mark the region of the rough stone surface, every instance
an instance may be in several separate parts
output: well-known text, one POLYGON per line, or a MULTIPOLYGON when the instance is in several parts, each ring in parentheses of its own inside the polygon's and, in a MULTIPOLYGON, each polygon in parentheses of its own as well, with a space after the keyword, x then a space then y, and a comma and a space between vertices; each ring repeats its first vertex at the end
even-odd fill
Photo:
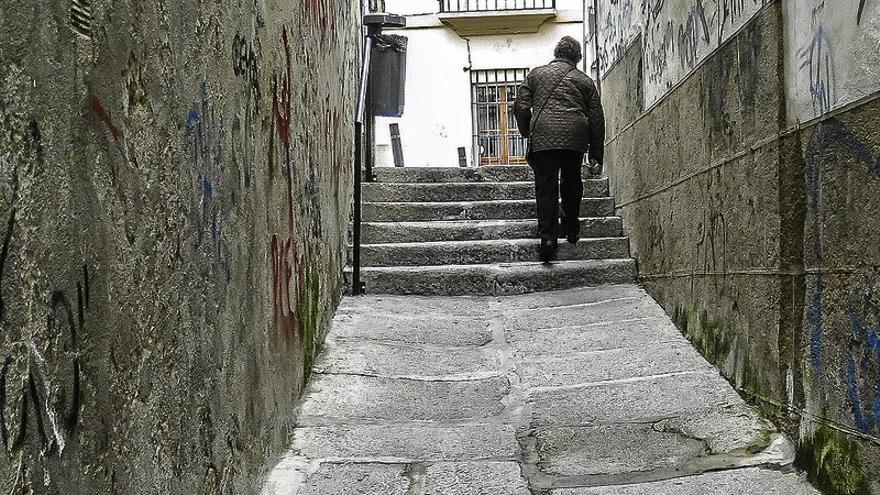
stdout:
POLYGON ((442 463, 433 465, 427 468, 424 495, 445 495, 449 494, 466 495, 531 495, 526 480, 522 478, 520 466, 512 461, 504 463, 442 463))
POLYGON ((308 480, 302 491, 302 495, 376 495, 380 494, 395 495, 407 495, 410 483, 405 470, 405 466, 377 464, 347 464, 325 463, 320 465, 317 471, 308 475, 308 480))
POLYGON ((625 283, 630 281, 636 276, 636 266, 632 259, 610 260, 564 261, 547 265, 539 263, 510 263, 491 265, 400 266, 396 267, 370 267, 362 269, 361 278, 371 293, 407 293, 423 295, 467 295, 490 294, 505 295, 565 289, 578 286, 625 283))
POLYGON ((550 491, 550 495, 703 495, 707 494, 718 495, 816 495, 820 493, 806 485, 801 477, 796 475, 761 469, 753 468, 749 469, 741 469, 645 484, 606 487, 562 489, 550 491))
POLYGON ((418 421, 462 420, 491 418, 500 415, 505 410, 501 401, 509 392, 508 380, 503 377, 461 381, 452 380, 438 381, 345 375, 322 374, 314 377, 308 388, 309 399, 304 404, 298 417, 298 424, 315 425, 328 418, 350 421, 367 420, 418 421))
POLYGON ((0 492, 18 494, 254 494, 268 463, 286 448, 304 378, 339 298, 351 199, 353 115, 359 64, 360 4, 349 1, 208 1, 75 0, 42 2, 3 0, 0 9, 0 369, 0 492))
MULTIPOLYGON (((373 267, 396 266, 417 266, 429 263, 433 265, 472 265, 526 262, 538 262, 538 243, 533 239, 512 239, 506 240, 457 241, 380 244, 367 244, 362 246, 361 253, 363 265, 373 267)), ((575 245, 560 243, 557 259, 561 261, 616 259, 624 259, 629 257, 629 248, 627 238, 599 238, 583 239, 575 245)))
MULTIPOLYGON (((365 183, 363 190, 363 200, 367 202, 378 202, 423 201, 427 202, 460 201, 483 201, 517 199, 533 199, 535 194, 535 186, 533 181, 527 182, 479 182, 471 183, 467 182, 449 183, 395 183, 379 182, 365 183)), ((584 197, 589 198, 607 197, 608 193, 608 186, 607 179, 584 179, 584 197)))
POLYGON ((694 475, 721 470, 718 486, 767 488, 767 493, 818 494, 796 477, 763 470, 736 470, 750 465, 790 470, 794 449, 700 357, 642 288, 631 285, 615 285, 505 297, 368 296, 344 299, 301 409, 291 452, 271 473, 263 495, 285 495, 305 486, 347 487, 353 493, 396 493, 402 474, 408 481, 406 495, 524 495, 558 493, 617 493, 618 485, 638 483, 621 493, 657 494, 671 486, 685 494, 716 494, 705 479, 694 475), (403 337, 389 330, 400 324, 403 337), (456 346, 449 337, 464 339, 456 346))
POLYGON ((385 182, 405 182, 409 183, 416 182, 420 183, 431 182, 488 182, 511 181, 531 181, 535 178, 529 166, 506 165, 502 166, 487 166, 462 168, 458 167, 431 167, 409 168, 379 167, 373 169, 378 181, 385 182))
POLYGON ((355 426, 336 425, 323 427, 300 427, 295 430, 294 441, 298 454, 310 458, 328 458, 354 460, 359 459, 392 459, 408 462, 423 461, 468 461, 490 459, 514 459, 520 453, 513 425, 498 422, 473 425, 440 425, 428 423, 416 425, 395 425, 392 429, 387 425, 377 425, 363 424, 355 426))
POLYGON ((427 345, 417 346, 395 342, 385 343, 363 342, 334 342, 327 345, 327 351, 314 367, 314 372, 324 374, 358 374, 391 377, 438 377, 454 375, 480 376, 498 374, 500 369, 501 355, 496 349, 486 348, 473 348, 436 345, 427 345))
POLYGON ((587 385, 579 387, 534 389, 528 393, 528 400, 532 408, 532 420, 534 426, 551 425, 578 425, 604 423, 656 421, 682 414, 688 415, 705 410, 737 403, 742 399, 715 373, 685 373, 587 385))
POLYGON ((645 471, 683 464, 706 452, 703 443, 697 439, 670 432, 655 431, 650 424, 625 424, 607 426, 546 428, 538 429, 535 434, 540 470, 545 474, 565 476, 573 476, 618 474, 645 471))
MULTIPOLYGON (((462 220, 532 219, 536 217, 535 199, 457 202, 364 202, 363 207, 363 221, 368 222, 445 221, 462 220)), ((585 198, 582 203, 581 217, 602 217, 614 215, 614 201, 609 198, 585 198)))
MULTIPOLYGON (((472 241, 477 240, 518 239, 533 239, 538 237, 537 220, 494 220, 476 221, 463 220, 459 221, 413 222, 378 222, 364 223, 362 227, 363 243, 372 244, 399 242, 472 241)), ((616 217, 602 217, 581 219, 581 235, 586 238, 593 237, 622 237, 622 221, 616 217)))

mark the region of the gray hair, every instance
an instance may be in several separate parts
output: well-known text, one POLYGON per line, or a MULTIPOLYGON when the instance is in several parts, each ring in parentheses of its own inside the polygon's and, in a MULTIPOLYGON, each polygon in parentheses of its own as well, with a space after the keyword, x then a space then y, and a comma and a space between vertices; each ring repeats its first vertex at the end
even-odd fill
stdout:
POLYGON ((580 42, 571 36, 565 36, 558 43, 554 51, 554 56, 557 58, 563 58, 573 62, 576 64, 583 60, 582 51, 580 42))

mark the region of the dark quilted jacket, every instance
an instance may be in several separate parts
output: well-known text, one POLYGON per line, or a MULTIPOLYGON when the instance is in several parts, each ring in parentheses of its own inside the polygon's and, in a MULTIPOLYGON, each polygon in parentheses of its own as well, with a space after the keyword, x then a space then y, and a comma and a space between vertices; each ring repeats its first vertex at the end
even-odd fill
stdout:
POLYGON ((564 59, 555 59, 550 64, 532 69, 519 91, 514 107, 514 111, 519 129, 523 136, 529 138, 529 153, 533 152, 558 149, 588 152, 590 157, 602 163, 604 156, 605 123, 603 110, 598 92, 592 79, 564 59), (553 87, 561 80, 557 88, 553 87))

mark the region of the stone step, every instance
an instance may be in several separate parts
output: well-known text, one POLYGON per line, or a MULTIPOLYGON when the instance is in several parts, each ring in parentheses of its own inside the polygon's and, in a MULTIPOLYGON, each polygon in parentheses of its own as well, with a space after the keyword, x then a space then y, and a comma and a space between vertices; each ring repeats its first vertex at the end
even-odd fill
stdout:
MULTIPOLYGON (((367 244, 376 244, 404 242, 473 241, 479 240, 524 239, 537 237, 537 220, 475 220, 420 222, 368 222, 362 224, 362 243, 367 244)), ((622 221, 620 217, 599 217, 581 219, 581 238, 610 237, 618 237, 622 235, 622 221)))
MULTIPOLYGON (((532 263, 469 265, 370 267, 361 268, 361 281, 365 283, 368 294, 404 294, 450 296, 455 295, 508 295, 548 291, 609 284, 632 283, 636 277, 636 262, 630 258, 607 260, 565 261, 550 264, 532 263)), ((345 283, 349 294, 351 285, 351 268, 345 270, 345 283)))
MULTIPOLYGON (((405 222, 470 220, 536 219, 536 206, 534 200, 498 200, 496 201, 447 202, 364 202, 362 206, 362 218, 364 222, 405 222)), ((585 198, 582 203, 580 217, 601 217, 614 216, 614 202, 613 198, 585 198)))
MULTIPOLYGON (((363 201, 370 202, 406 202, 410 201, 427 202, 506 200, 535 199, 535 187, 533 182, 488 182, 476 183, 462 182, 416 183, 372 182, 363 184, 363 201)), ((607 179, 586 179, 584 183, 584 197, 605 197, 609 195, 607 179)))
MULTIPOLYGON (((495 263, 537 262, 539 241, 535 239, 471 241, 429 242, 382 244, 364 244, 361 249, 361 266, 396 266, 488 264, 495 263)), ((629 247, 627 237, 584 239, 574 245, 564 242, 559 244, 558 260, 613 259, 629 257, 629 247)))
MULTIPOLYGON (((487 166, 462 168, 458 167, 412 167, 406 168, 378 167, 373 170, 378 181, 385 182, 404 182, 408 183, 419 182, 425 183, 438 182, 482 182, 515 181, 533 181, 534 177, 532 170, 526 165, 503 165, 499 166, 487 166)), ((582 170, 582 177, 587 178, 591 177, 585 166, 582 170)))
POLYGON ((415 167, 404 168, 382 167, 374 168, 374 174, 379 181, 386 182, 483 182, 508 181, 532 181, 534 176, 529 166, 487 166, 471 168, 447 167, 415 167))

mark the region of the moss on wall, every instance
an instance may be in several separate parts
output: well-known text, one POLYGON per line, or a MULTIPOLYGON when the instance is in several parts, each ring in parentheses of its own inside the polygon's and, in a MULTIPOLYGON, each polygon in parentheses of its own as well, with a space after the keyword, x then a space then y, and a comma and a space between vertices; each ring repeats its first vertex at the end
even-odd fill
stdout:
POLYGON ((806 472, 810 481, 825 493, 829 495, 871 495, 870 487, 863 471, 859 457, 859 448, 857 442, 838 431, 823 425, 817 428, 811 435, 801 440, 797 454, 797 466, 806 472))

